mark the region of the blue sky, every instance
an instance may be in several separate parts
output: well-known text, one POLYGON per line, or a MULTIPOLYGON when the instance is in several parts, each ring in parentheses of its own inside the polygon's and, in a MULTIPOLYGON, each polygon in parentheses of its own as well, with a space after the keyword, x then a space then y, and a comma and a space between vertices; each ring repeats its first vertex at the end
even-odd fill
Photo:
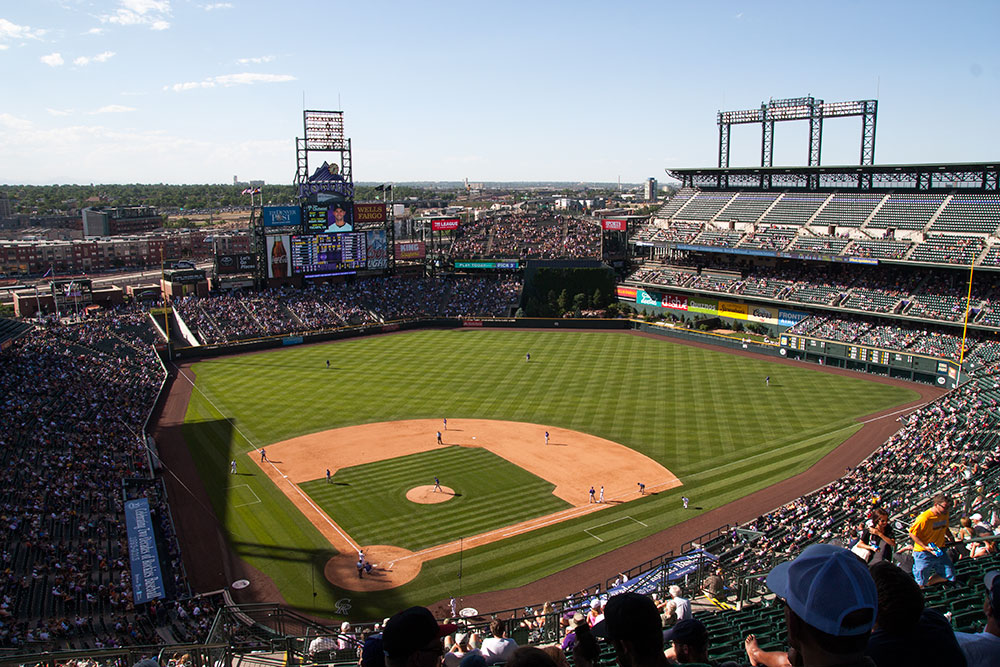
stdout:
MULTIPOLYGON (((647 2, 437 2, 206 0, 6 0, 0 7, 0 183, 223 183, 238 177, 290 184, 295 170, 295 138, 302 135, 302 108, 344 110, 356 181, 463 180, 639 181, 651 175, 663 180, 665 167, 715 166, 718 110, 756 108, 767 99, 812 95, 830 102, 879 98, 876 163, 1000 161, 997 115, 1000 99, 1000 53, 996 48, 999 2, 647 2)), ((823 164, 857 164, 860 150, 860 118, 829 119, 824 126, 823 164)), ((807 125, 803 122, 778 124, 775 134, 775 164, 800 165, 807 160, 807 125)), ((732 130, 731 165, 758 164, 760 127, 739 125, 732 130)))

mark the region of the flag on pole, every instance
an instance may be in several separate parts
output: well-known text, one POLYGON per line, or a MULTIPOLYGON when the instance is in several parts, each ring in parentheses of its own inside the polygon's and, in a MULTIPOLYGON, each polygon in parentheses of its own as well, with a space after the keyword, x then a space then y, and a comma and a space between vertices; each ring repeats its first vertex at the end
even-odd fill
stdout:
POLYGON ((53 271, 53 267, 51 264, 50 267, 42 277, 43 279, 51 275, 53 271))
POLYGON ((243 190, 241 194, 244 195, 253 193, 253 191, 251 188, 247 188, 243 190))

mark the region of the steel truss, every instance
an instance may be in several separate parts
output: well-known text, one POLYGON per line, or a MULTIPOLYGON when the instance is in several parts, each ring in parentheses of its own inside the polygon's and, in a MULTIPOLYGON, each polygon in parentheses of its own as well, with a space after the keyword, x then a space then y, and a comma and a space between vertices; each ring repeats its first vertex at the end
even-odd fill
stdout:
POLYGON ((750 190, 881 190, 927 192, 975 191, 988 192, 1000 192, 1000 163, 959 163, 955 164, 938 164, 820 167, 758 167, 736 168, 670 169, 665 170, 669 176, 680 181, 683 187, 694 187, 706 190, 727 190, 736 188, 750 190))
POLYGON ((774 100, 761 104, 760 109, 725 111, 718 112, 719 137, 718 168, 729 168, 729 155, 731 126, 738 124, 760 124, 762 128, 761 157, 761 167, 773 166, 774 122, 804 120, 809 121, 809 137, 808 166, 817 166, 821 165, 822 129, 824 118, 862 116, 862 126, 860 166, 874 165, 875 145, 875 132, 877 117, 877 100, 866 100, 828 103, 810 96, 806 97, 774 100))

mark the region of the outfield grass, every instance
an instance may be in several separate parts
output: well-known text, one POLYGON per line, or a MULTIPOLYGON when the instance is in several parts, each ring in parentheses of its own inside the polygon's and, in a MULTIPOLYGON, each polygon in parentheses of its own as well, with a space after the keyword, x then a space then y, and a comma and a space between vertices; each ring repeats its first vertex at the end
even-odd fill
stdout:
MULTIPOLYGON (((351 597, 354 616, 377 617, 411 604, 427 603, 454 595, 519 585, 614 549, 692 516, 679 508, 682 494, 707 511, 804 470, 861 427, 854 418, 918 398, 914 390, 838 375, 616 332, 453 330, 414 332, 204 361, 194 365, 198 385, 188 409, 184 433, 216 508, 241 556, 275 579, 289 603, 317 614, 329 613, 338 598, 351 597), (322 582, 322 565, 331 554, 330 546, 260 471, 245 469, 239 477, 228 476, 228 462, 250 449, 300 435, 360 423, 440 417, 510 420, 558 426, 613 440, 653 458, 679 476, 685 486, 491 545, 426 563, 418 579, 398 589, 371 594, 345 593, 322 583, 312 596, 311 580, 322 582), (250 489, 260 502, 245 503, 250 489)), ((549 490, 535 486, 511 498, 490 489, 463 504, 416 507, 398 502, 399 486, 379 490, 372 476, 364 488, 381 496, 369 503, 306 483, 312 495, 328 494, 337 521, 377 535, 400 535, 404 525, 413 544, 434 543, 482 532, 499 505, 510 523, 553 510, 541 508, 549 490)), ((462 465, 468 450, 448 447, 434 465, 462 465)), ((384 461, 386 474, 396 474, 402 465, 384 461)), ((366 466, 341 473, 369 476, 366 466)), ((361 543, 399 542, 374 538, 361 543)))

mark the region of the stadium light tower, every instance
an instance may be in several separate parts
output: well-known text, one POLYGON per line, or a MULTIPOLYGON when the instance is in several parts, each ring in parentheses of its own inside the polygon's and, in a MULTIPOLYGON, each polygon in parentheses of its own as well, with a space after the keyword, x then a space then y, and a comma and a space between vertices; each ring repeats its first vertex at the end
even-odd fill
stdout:
POLYGON ((719 137, 718 168, 729 168, 730 126, 738 124, 762 124, 761 167, 773 167, 774 123, 781 121, 807 120, 809 124, 808 166, 821 166, 822 127, 824 118, 862 116, 862 126, 860 166, 869 166, 874 164, 876 122, 877 118, 877 100, 867 100, 826 103, 822 100, 808 97, 773 100, 761 104, 759 109, 724 111, 718 112, 719 137))

